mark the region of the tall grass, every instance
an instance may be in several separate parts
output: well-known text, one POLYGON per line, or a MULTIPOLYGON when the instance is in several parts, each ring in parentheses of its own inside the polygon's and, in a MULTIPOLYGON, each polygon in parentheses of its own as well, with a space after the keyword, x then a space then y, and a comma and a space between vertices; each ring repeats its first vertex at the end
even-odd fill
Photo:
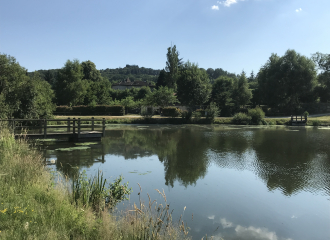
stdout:
POLYGON ((86 192, 79 186, 75 185, 76 192, 67 191, 66 183, 54 185, 54 180, 51 174, 44 165, 44 159, 40 153, 30 149, 27 142, 23 139, 15 141, 14 137, 7 129, 1 129, 0 135, 0 239, 108 239, 184 239, 188 237, 186 226, 173 224, 165 194, 163 194, 166 203, 157 205, 149 200, 148 208, 141 203, 119 216, 112 215, 106 206, 95 211, 97 200, 103 198, 102 192, 105 188, 105 181, 101 175, 89 182, 93 187, 86 192), (94 204, 77 204, 77 202, 87 203, 87 201, 94 204), (99 192, 93 195, 93 191, 99 192))

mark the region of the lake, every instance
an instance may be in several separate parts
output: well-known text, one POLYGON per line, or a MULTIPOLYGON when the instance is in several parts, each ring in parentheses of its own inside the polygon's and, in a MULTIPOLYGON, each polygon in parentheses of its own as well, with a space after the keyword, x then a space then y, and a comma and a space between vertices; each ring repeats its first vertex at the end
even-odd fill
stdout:
POLYGON ((85 169, 88 175, 94 176, 100 169, 110 181, 122 174, 125 182, 129 181, 129 186, 134 188, 129 200, 117 207, 123 210, 139 200, 139 183, 142 188, 141 197, 148 203, 147 193, 160 204, 163 200, 156 190, 165 191, 167 200, 173 210, 173 220, 178 221, 181 214, 190 228, 190 233, 193 239, 200 239, 207 234, 215 239, 272 240, 318 240, 330 239, 330 128, 270 126, 266 127, 250 126, 196 125, 108 125, 105 138, 100 142, 91 145, 85 150, 61 151, 56 149, 77 146, 73 143, 63 142, 44 142, 41 146, 47 160, 56 159, 56 165, 49 166, 71 177, 85 169))

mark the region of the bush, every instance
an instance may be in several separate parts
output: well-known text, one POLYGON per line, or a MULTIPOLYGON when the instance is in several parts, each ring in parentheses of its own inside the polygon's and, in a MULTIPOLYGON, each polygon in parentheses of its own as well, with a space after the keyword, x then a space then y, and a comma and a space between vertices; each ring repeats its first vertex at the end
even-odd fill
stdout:
POLYGON ((244 113, 236 113, 233 117, 232 121, 234 124, 247 125, 250 123, 252 118, 246 114, 244 113))
POLYGON ((211 120, 211 123, 213 123, 216 116, 217 117, 219 115, 220 111, 217 106, 216 103, 213 102, 212 101, 206 110, 207 114, 206 118, 211 120))
POLYGON ((144 117, 145 118, 152 118, 153 114, 153 113, 152 109, 150 112, 147 106, 146 108, 145 106, 140 108, 142 109, 141 110, 140 115, 144 117))
POLYGON ((192 114, 192 115, 196 121, 199 121, 201 119, 201 115, 202 116, 200 111, 194 111, 192 114))
POLYGON ((304 117, 308 117, 309 115, 309 114, 306 110, 303 114, 304 117))
POLYGON ((257 107, 253 109, 249 109, 248 112, 248 116, 252 117, 251 118, 251 124, 259 125, 262 124, 262 120, 264 119, 265 115, 265 114, 261 108, 257 107))
POLYGON ((164 107, 162 111, 163 115, 163 116, 176 117, 180 116, 181 114, 181 110, 175 107, 165 107, 165 109, 164 107))
POLYGON ((205 110, 201 109, 198 109, 194 112, 198 113, 196 112, 200 113, 200 116, 203 117, 205 116, 205 110))
POLYGON ((181 116, 183 120, 184 119, 188 121, 191 120, 192 116, 192 112, 190 111, 185 110, 181 112, 181 116))
POLYGON ((312 123, 313 126, 320 126, 321 124, 322 123, 318 120, 313 120, 312 123))

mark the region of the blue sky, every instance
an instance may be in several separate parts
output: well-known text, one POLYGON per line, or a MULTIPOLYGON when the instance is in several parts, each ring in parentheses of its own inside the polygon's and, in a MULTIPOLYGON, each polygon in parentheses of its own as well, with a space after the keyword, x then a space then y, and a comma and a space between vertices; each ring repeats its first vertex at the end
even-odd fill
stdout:
POLYGON ((0 53, 14 56, 21 65, 29 70, 61 68, 68 59, 89 60, 93 61, 98 69, 123 67, 127 64, 136 64, 140 66, 161 69, 165 67, 167 48, 172 44, 176 45, 184 61, 189 60, 204 68, 219 68, 239 74, 243 69, 249 74, 253 69, 256 73, 273 52, 282 56, 287 49, 294 49, 301 54, 310 57, 314 52, 330 53, 330 0, 226 0, 222 1, 206 0, 123 0, 119 1, 109 0, 0 0, 0 53))

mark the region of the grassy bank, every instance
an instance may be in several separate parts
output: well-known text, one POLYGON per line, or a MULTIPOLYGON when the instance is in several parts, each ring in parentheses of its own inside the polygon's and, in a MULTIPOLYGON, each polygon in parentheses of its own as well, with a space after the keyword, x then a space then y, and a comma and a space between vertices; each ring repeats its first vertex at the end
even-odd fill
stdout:
POLYGON ((181 239, 188 238, 185 224, 173 224, 165 196, 163 205, 155 203, 150 203, 146 206, 141 202, 130 211, 125 212, 117 218, 110 214, 107 208, 98 211, 94 208, 79 204, 72 200, 72 194, 63 182, 54 185, 52 174, 46 169, 41 155, 36 151, 30 149, 27 142, 23 140, 15 140, 8 130, 0 130, 0 239, 181 239))
MULTIPOLYGON (((209 120, 204 118, 194 119, 194 118, 190 121, 185 120, 180 117, 175 118, 167 117, 162 117, 158 115, 151 118, 144 118, 138 115, 128 115, 124 116, 98 116, 94 118, 105 118, 107 124, 190 124, 188 123, 197 124, 210 124, 209 120)), ((307 125, 312 126, 330 126, 330 116, 323 116, 321 117, 312 117, 308 118, 307 125)), ((290 118, 264 118, 264 124, 269 125, 290 125, 290 118)), ((218 117, 214 119, 214 124, 234 124, 231 117, 218 117)), ((62 119, 70 117, 71 118, 79 118, 83 120, 85 119, 89 119, 93 116, 56 116, 55 119, 62 119)), ((53 122, 53 124, 66 124, 66 122, 53 122)))

